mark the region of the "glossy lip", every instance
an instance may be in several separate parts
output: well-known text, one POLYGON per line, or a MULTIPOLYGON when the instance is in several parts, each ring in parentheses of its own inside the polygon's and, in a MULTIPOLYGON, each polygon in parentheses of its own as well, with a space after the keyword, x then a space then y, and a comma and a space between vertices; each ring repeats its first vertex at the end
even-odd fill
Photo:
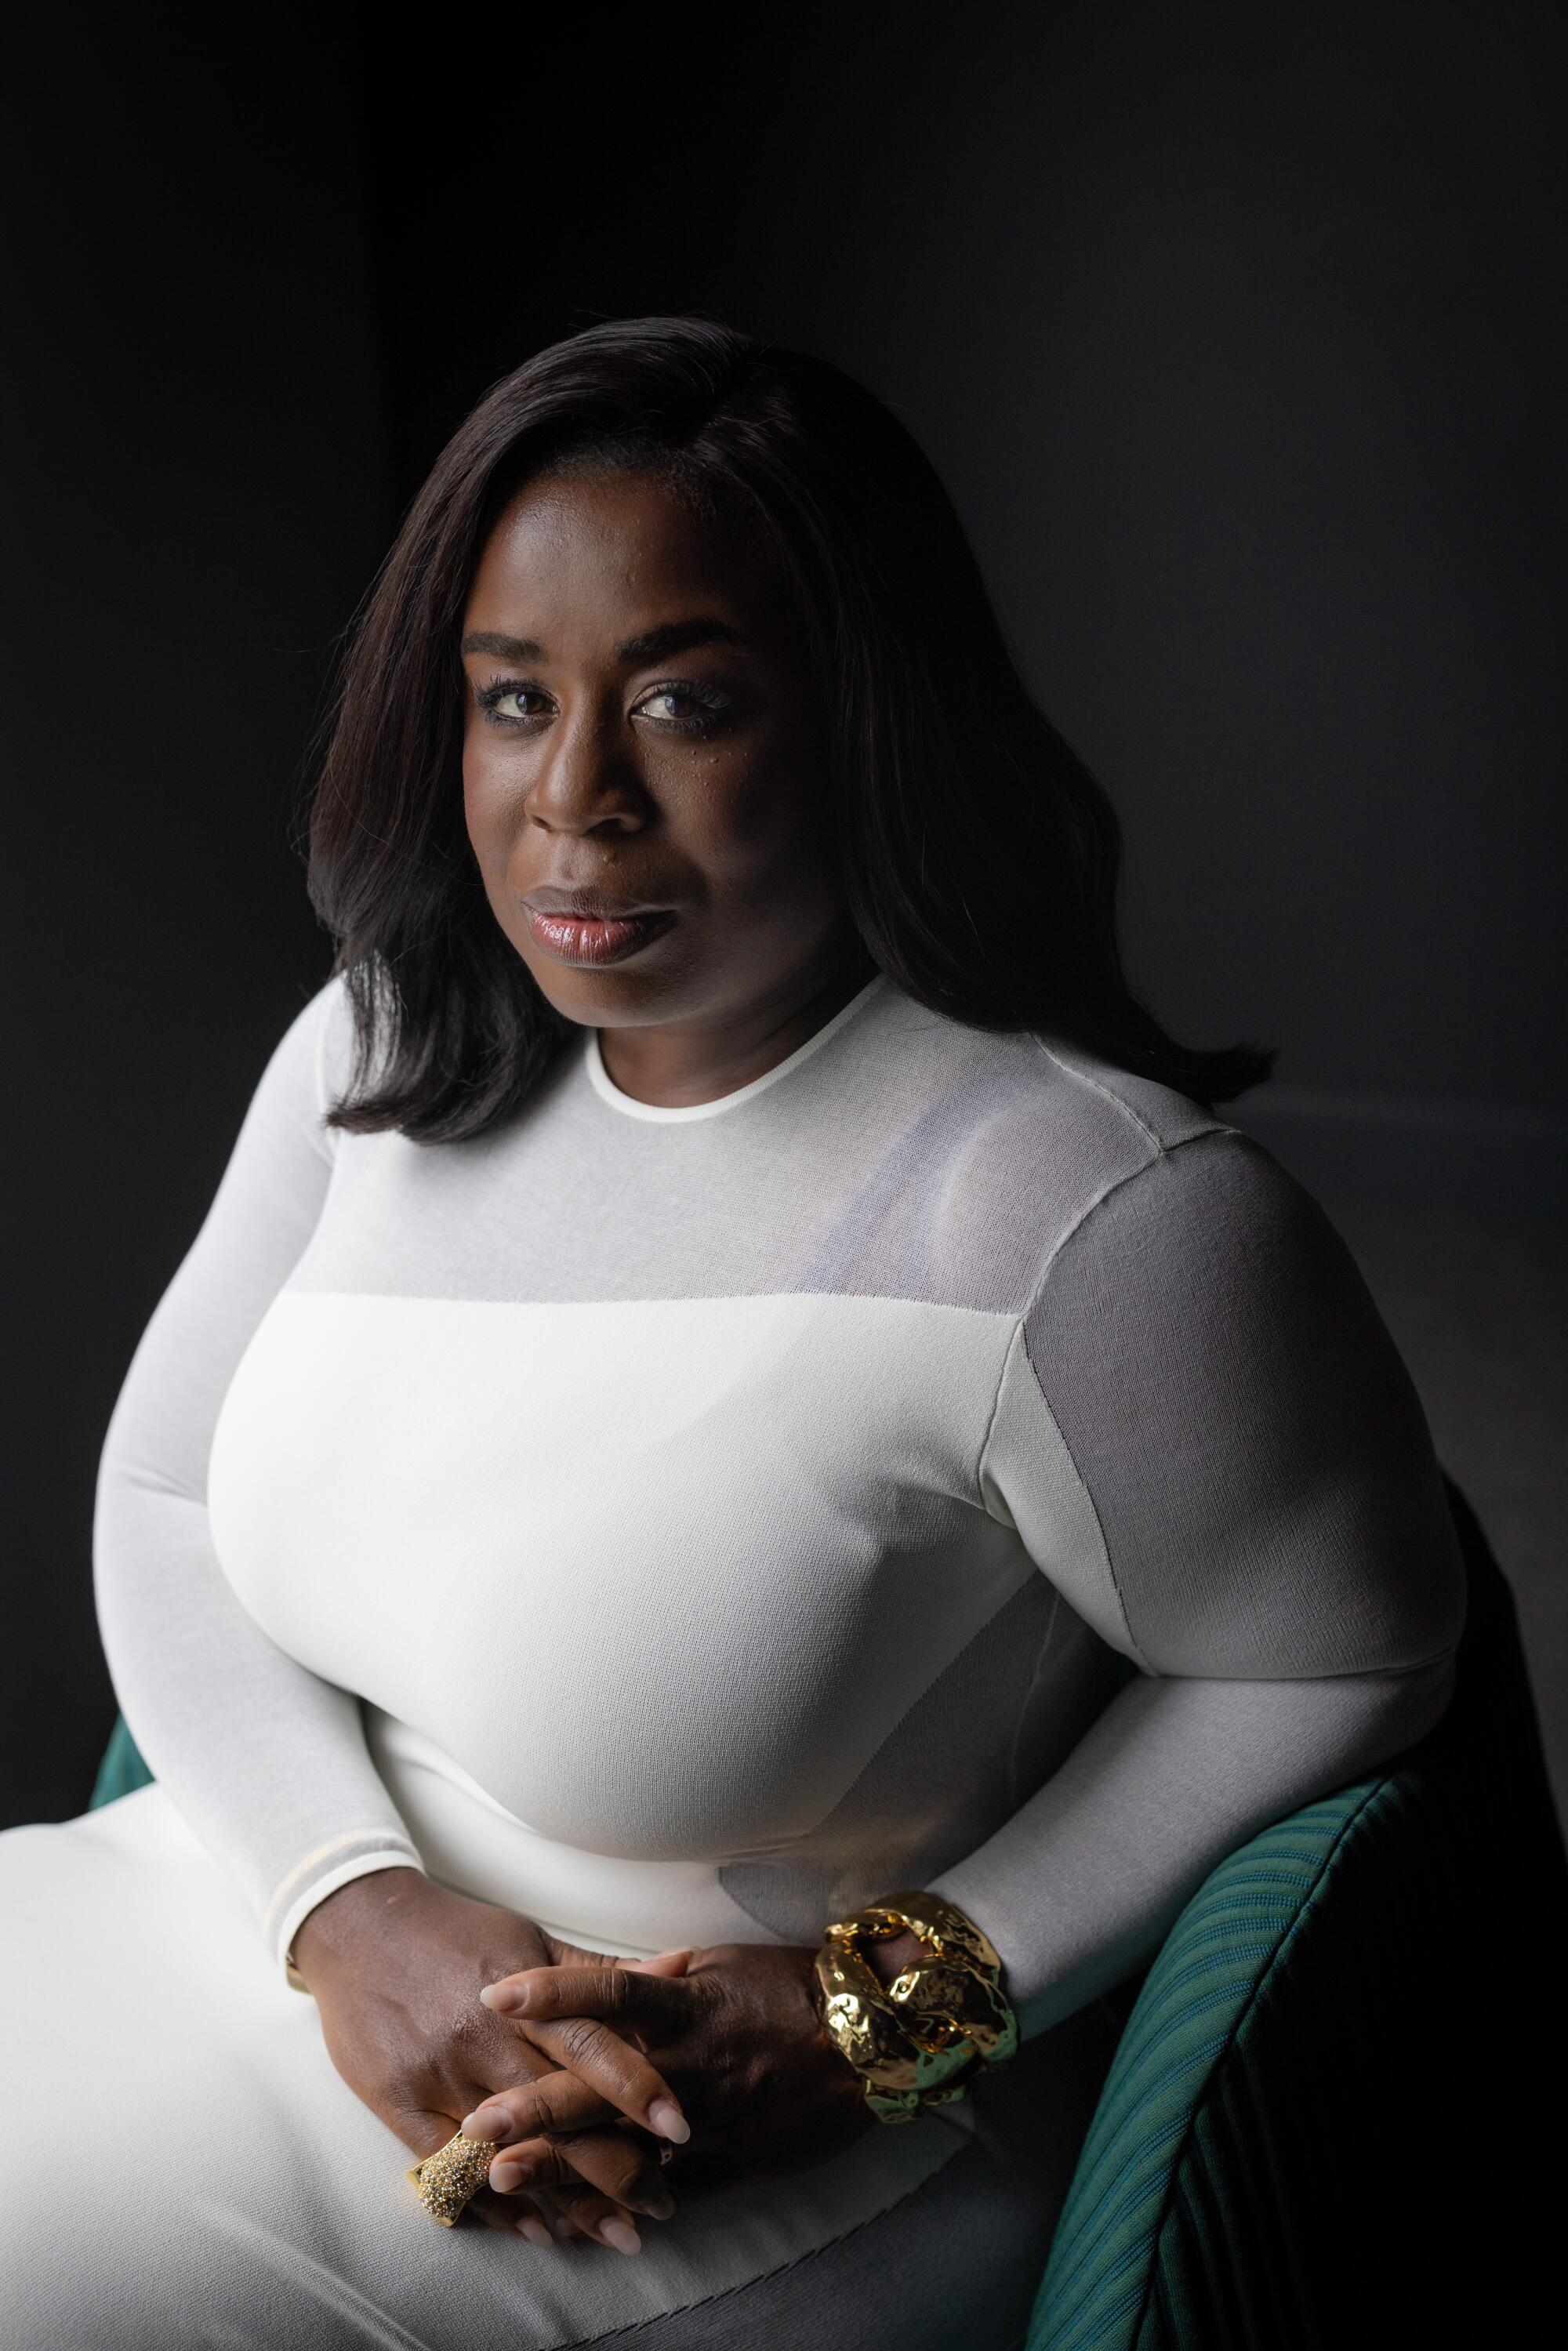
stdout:
POLYGON ((562 898, 578 893, 538 892, 521 901, 535 944, 553 960, 575 966, 603 966, 621 962, 643 950, 678 919, 674 910, 666 908, 638 909, 626 914, 583 911, 580 902, 559 910, 535 903, 544 897, 562 898))

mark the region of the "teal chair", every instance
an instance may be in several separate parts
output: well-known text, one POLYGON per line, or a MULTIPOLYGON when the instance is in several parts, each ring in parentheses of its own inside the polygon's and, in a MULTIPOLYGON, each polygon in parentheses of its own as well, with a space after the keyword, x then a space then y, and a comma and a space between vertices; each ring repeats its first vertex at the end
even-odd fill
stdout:
MULTIPOLYGON (((1428 2351, 1444 2345, 1523 2351, 1563 2336, 1556 2245, 1568 2217, 1568 2170, 1561 2143, 1568 2079, 1568 1860, 1552 1805, 1511 1593, 1466 1502, 1449 1487, 1469 1570, 1469 1610, 1454 1700, 1437 1729, 1401 1759, 1265 1830, 1225 1860, 1189 1900, 1137 1990, 1061 2212, 1023 2351, 1428 2351)), ((117 1724, 91 1801, 109 1802, 151 1778, 122 1723, 117 1724)))
POLYGON ((96 1809, 152 1783, 152 1776, 132 1739, 122 1717, 117 1718, 97 1774, 89 1809, 96 1809))

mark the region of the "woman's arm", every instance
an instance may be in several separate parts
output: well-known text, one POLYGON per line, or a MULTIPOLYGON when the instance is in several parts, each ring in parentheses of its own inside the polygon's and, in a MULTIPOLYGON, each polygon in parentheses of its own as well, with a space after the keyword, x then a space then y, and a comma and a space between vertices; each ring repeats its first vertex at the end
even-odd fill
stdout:
POLYGON ((1416 1740, 1439 1719, 1452 1683, 1447 1660, 1408 1674, 1279 1682, 1139 1678, 1117 1695, 1052 1778, 976 1853, 936 1880, 932 1889, 957 1904, 989 1933, 1006 1964, 1005 1981, 1026 2039, 1049 2028, 1150 1961, 1189 1897, 1219 1862, 1263 1827, 1375 1767, 1416 1740))
POLYGON ((292 1024, 264 1073, 208 1217, 141 1341, 110 1426, 99 1475, 94 1544, 99 1620, 113 1681, 130 1727, 154 1775, 203 1843, 238 1880, 263 1918, 270 1948, 281 1960, 302 1917, 328 1894, 362 1874, 392 1866, 418 1869, 420 1860, 366 1750, 357 1701, 287 1657, 256 1625, 224 1577, 211 1544, 206 1503, 206 1464, 217 1412, 245 1347, 305 1249, 323 1207, 332 1163, 332 1134, 324 1125, 323 1052, 341 993, 335 985, 320 992, 292 1024))
POLYGON ((1095 1206, 1051 1264, 1009 1360, 982 1467, 982 1489, 1083 1617, 1141 1667, 1051 1779, 984 1845, 934 1883, 993 1937, 1025 2034, 1040 2032, 1151 1958, 1185 1902, 1218 1861, 1265 1824, 1388 1760, 1430 1729, 1447 1705, 1464 1609, 1463 1567, 1425 1422, 1407 1375, 1346 1250, 1318 1207, 1255 1144, 1213 1132, 1163 1153, 1095 1206))
MULTIPOLYGON (((351 2087, 422 2157, 434 2151, 485 2094, 542 2074, 556 2060, 526 2048, 499 2018, 474 2017, 474 1987, 489 1976, 549 1960, 551 1946, 528 1921, 434 1886, 367 1752, 358 1700, 289 1658, 255 1623, 225 1580, 212 1545, 206 1501, 206 1466, 220 1405, 246 1344, 305 1250, 320 1216, 332 1169, 333 1134, 323 1123, 329 1070, 347 1016, 336 986, 321 992, 290 1027, 262 1078, 210 1213, 141 1343, 112 1418, 101 1465, 95 1535, 97 1593, 105 1649, 126 1719, 154 1774, 198 1836, 250 1896, 279 1961, 295 1942, 334 2061, 351 2087)), ((591 2126, 669 2100, 667 2086, 638 2055, 606 2033, 601 2045, 611 2097, 580 2102, 571 2161, 556 2194, 584 2232, 618 2244, 632 2210, 661 2215, 669 2202, 652 2176, 643 2142, 591 2126)), ((530 2203, 479 2199, 491 2223, 544 2235, 530 2203)))
MULTIPOLYGON (((1161 1153, 1093 1207, 1044 1275, 1005 1369, 980 1468, 981 1492, 1083 1617, 1141 1668, 1050 1779, 977 1850, 933 1882, 992 1937, 1025 2035, 1043 2032, 1152 1958, 1184 1903, 1217 1863, 1261 1826, 1384 1761, 1425 1734, 1446 1706, 1464 1609, 1462 1562, 1422 1414, 1402 1364, 1344 1249, 1317 1207, 1256 1146, 1221 1132, 1161 1153)), ((857 2081, 821 2032, 810 2001, 810 1949, 736 1946, 696 1953, 674 1981, 568 1968, 522 1971, 487 1996, 529 2034, 570 2011, 634 2026, 690 2111, 696 2136, 681 2177, 718 2177, 826 2153, 867 2119, 857 2081)), ((528 2088, 487 2108, 500 2136, 538 2128, 537 2095, 528 2088)), ((905 1937, 876 1948, 883 1978, 915 1953, 905 1937)))
MULTIPOLYGON (((283 1039, 259 1084, 210 1213, 140 1344, 111 1421, 101 1465, 94 1541, 99 1612, 110 1669, 129 1725, 156 1777, 204 1844, 237 1879, 262 1917, 269 1946, 279 1961, 295 1942, 332 2058, 352 2088, 421 2157, 433 2152, 483 2095, 545 2073, 555 2058, 528 2050, 498 2018, 474 2017, 474 1987, 488 1976, 549 1960, 550 1945, 528 1921, 434 1886, 367 1752, 358 1701, 280 1651, 244 1608, 221 1572, 207 1527, 206 1466, 219 1408, 246 1345, 307 1248, 329 1191, 334 1136, 323 1124, 329 1071, 347 1023, 340 988, 329 987, 307 1007, 283 1039)), ((556 2195, 584 2231, 614 2244, 631 2210, 661 2214, 668 2201, 652 2177, 643 2142, 591 2126, 668 2097, 666 2085, 635 2054, 606 2034, 601 2046, 611 2098, 582 2102, 570 2119, 581 2132, 556 2195)), ((481 2199, 490 2223, 544 2233, 529 2202, 481 2199)))

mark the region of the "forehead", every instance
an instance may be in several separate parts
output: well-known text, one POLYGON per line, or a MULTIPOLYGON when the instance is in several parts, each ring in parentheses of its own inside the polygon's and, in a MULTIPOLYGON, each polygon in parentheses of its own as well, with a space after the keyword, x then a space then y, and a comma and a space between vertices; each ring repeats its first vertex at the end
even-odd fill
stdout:
POLYGON ((507 504, 481 552, 465 613, 468 623, 508 628, 515 634, 541 637, 554 622, 622 639, 657 621, 689 617, 695 611, 765 626, 774 600, 766 574, 740 535, 666 479, 643 473, 613 471, 544 476, 526 484, 507 504))

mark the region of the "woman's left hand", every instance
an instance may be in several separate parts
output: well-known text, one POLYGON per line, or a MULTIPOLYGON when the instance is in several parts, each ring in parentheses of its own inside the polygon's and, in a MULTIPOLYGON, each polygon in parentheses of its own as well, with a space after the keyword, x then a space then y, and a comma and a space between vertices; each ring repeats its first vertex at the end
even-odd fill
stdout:
MULTIPOLYGON (((555 1966, 525 1970, 485 1989, 481 1999, 528 2039, 545 2033, 549 2054, 589 2088, 612 2100, 617 2049, 634 2040, 673 2088, 692 2127, 692 2141, 678 2153, 678 2184, 683 2190, 823 2158, 856 2138, 872 2122, 859 2077, 829 2040, 812 2006, 812 1949, 731 1944, 694 1951, 683 1974, 647 1974, 636 1967, 555 1966)), ((541 2084, 498 2092, 484 2102, 485 2135, 510 2143, 538 2138, 554 2126, 541 2084)))

